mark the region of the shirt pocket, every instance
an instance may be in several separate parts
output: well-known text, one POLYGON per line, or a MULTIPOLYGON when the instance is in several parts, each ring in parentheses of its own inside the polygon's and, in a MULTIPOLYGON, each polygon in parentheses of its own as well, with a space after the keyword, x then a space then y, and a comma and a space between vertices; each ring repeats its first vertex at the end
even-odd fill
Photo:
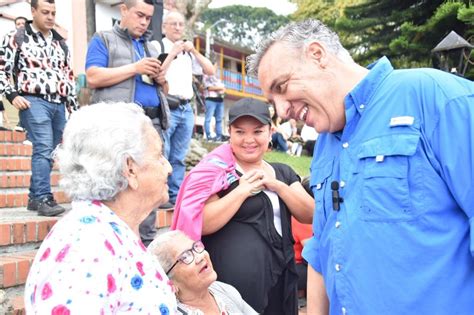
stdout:
POLYGON ((378 221, 382 222, 399 221, 408 221, 413 219, 418 215, 410 202, 410 191, 409 180, 410 160, 417 150, 420 137, 419 134, 393 134, 372 139, 362 144, 357 155, 358 161, 357 174, 361 181, 361 205, 360 218, 366 221, 378 221))
POLYGON ((328 200, 328 195, 330 198, 330 179, 332 174, 333 164, 333 160, 324 163, 320 163, 316 166, 312 166, 311 169, 310 186, 313 193, 316 206, 315 211, 315 218, 317 218, 319 224, 324 223, 327 218, 326 211, 326 207, 331 204, 331 200, 328 200))

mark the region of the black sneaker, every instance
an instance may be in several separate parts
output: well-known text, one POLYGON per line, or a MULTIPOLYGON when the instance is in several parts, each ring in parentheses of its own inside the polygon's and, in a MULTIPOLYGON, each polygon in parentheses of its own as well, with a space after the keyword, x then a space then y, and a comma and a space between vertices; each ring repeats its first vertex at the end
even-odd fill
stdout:
POLYGON ((175 205, 174 203, 168 201, 167 203, 166 201, 166 203, 159 206, 159 209, 165 210, 174 209, 175 205))
POLYGON ((44 197, 40 202, 38 206, 38 215, 45 216, 50 216, 48 217, 56 216, 64 212, 65 210, 62 206, 58 205, 56 201, 51 197, 44 197))
POLYGON ((38 199, 31 199, 31 197, 28 201, 27 210, 34 211, 38 211, 38 207, 41 201, 38 199))

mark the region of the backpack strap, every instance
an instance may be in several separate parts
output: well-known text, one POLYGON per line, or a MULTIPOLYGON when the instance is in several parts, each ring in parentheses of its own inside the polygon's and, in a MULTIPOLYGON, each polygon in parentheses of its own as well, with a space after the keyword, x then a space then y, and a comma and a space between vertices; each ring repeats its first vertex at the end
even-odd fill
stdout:
POLYGON ((158 39, 160 40, 157 40, 160 45, 161 51, 161 53, 164 53, 165 51, 165 49, 162 39, 158 39))
POLYGON ((18 67, 21 50, 21 47, 24 41, 25 37, 25 28, 20 28, 15 32, 14 37, 14 43, 15 41, 17 47, 15 55, 12 73, 15 86, 17 85, 19 71, 19 67, 18 67))

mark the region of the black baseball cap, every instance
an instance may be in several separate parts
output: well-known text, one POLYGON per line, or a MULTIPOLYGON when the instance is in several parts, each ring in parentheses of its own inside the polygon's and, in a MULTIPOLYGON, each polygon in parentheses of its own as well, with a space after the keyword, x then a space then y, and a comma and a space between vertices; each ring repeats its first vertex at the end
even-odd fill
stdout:
POLYGON ((251 116, 259 121, 264 124, 271 124, 271 119, 269 109, 268 107, 269 105, 261 101, 251 98, 243 98, 238 101, 230 108, 229 113, 229 124, 231 124, 236 120, 241 117, 246 116, 251 116))

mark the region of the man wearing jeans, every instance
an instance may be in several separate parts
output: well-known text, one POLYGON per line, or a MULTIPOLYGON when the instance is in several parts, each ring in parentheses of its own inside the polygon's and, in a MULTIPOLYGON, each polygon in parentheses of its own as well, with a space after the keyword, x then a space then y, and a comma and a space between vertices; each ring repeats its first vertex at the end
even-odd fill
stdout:
MULTIPOLYGON (((154 11, 153 0, 126 0, 120 5, 121 17, 120 23, 115 24, 112 29, 97 33, 90 41, 86 59, 86 72, 88 85, 93 89, 91 104, 107 101, 118 102, 122 101, 133 102, 141 106, 146 114, 152 121, 154 127, 163 140, 163 131, 167 128, 168 118, 166 104, 161 103, 162 90, 168 87, 158 58, 159 52, 150 42, 151 32, 147 30, 154 11)), ((155 208, 139 226, 140 236, 144 244, 148 245, 154 238, 157 231, 155 226, 156 218, 155 208)))
POLYGON ((173 169, 168 182, 169 186, 169 202, 159 208, 169 208, 174 206, 179 188, 185 173, 185 165, 184 161, 192 135, 194 124, 194 114, 190 102, 193 95, 192 81, 193 69, 202 68, 204 74, 210 75, 214 74, 214 69, 212 63, 195 49, 191 41, 182 40, 184 34, 185 22, 183 15, 175 11, 171 11, 164 17, 163 30, 166 36, 163 40, 165 51, 169 54, 163 65, 169 86, 169 94, 179 100, 179 104, 173 109, 170 102, 170 110, 171 114, 169 126, 165 133, 165 153, 173 169))
MULTIPOLYGON (((209 141, 223 141, 222 126, 222 122, 224 114, 224 102, 225 86, 216 74, 211 76, 207 75, 203 75, 204 95, 206 101, 205 116, 205 125, 204 123, 206 138, 209 141), (213 117, 215 118, 215 137, 212 137, 210 125, 213 117)), ((217 62, 215 62, 214 66, 217 72, 217 62)))
POLYGON ((26 23, 24 30, 20 30, 7 34, 0 46, 0 90, 4 90, 7 98, 20 112, 20 119, 27 131, 29 140, 33 143, 33 150, 31 166, 32 173, 30 187, 28 210, 37 210, 39 215, 50 216, 55 216, 64 212, 64 208, 58 205, 54 199, 51 191, 50 178, 53 163, 52 154, 55 147, 60 143, 65 123, 65 106, 76 107, 74 75, 70 66, 70 55, 62 37, 54 30, 56 10, 54 0, 31 0, 32 22, 26 23), (10 77, 13 77, 15 83, 11 84, 10 77))

